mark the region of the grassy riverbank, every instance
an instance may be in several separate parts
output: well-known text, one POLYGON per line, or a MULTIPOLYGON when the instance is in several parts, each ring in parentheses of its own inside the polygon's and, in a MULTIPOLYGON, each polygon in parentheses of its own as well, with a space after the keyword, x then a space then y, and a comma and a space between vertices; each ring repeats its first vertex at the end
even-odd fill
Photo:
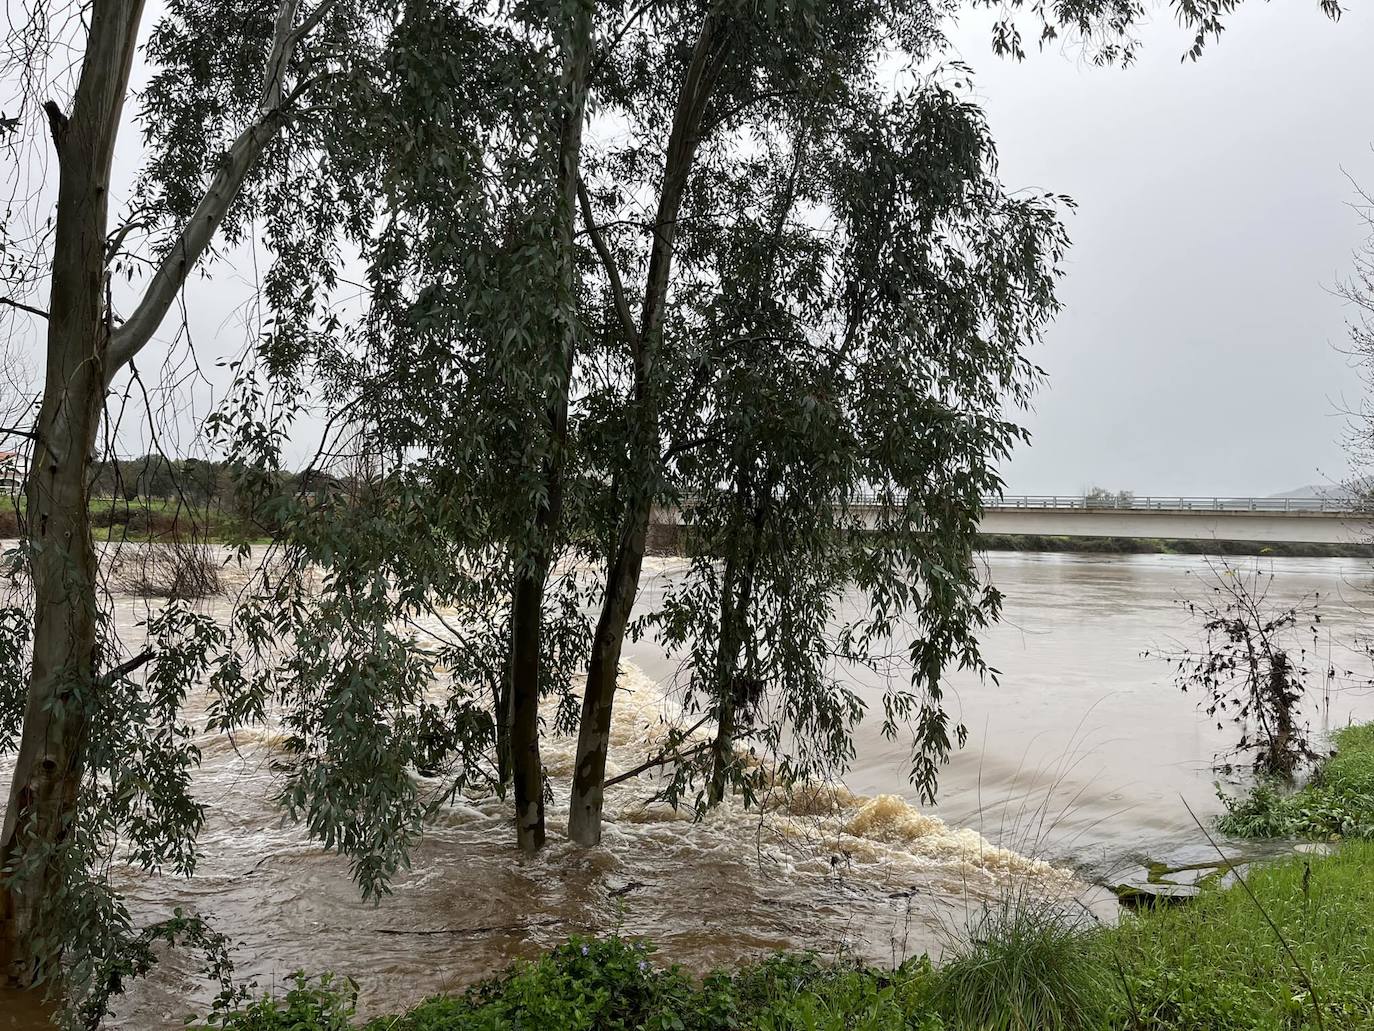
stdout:
POLYGON ((1322 841, 1337 839, 1374 839, 1374 723, 1346 727, 1331 736, 1335 753, 1323 761, 1306 784, 1294 792, 1276 785, 1261 783, 1239 799, 1226 799, 1228 811, 1218 823, 1223 832, 1237 837, 1299 837, 1322 841))
MULTIPOLYGON (((265 530, 216 505, 198 506, 174 499, 137 499, 130 501, 108 498, 91 498, 89 505, 94 539, 98 542, 147 542, 192 538, 210 543, 260 542, 268 539, 265 530)), ((13 539, 19 535, 19 503, 16 498, 0 504, 0 539, 13 539)))
MULTIPOLYGON (((1374 544, 1319 544, 1309 543, 996 534, 982 534, 977 537, 977 550, 986 551, 1099 554, 1262 555, 1276 557, 1351 557, 1374 558, 1374 544)), ((217 506, 196 506, 174 499, 133 499, 93 498, 90 507, 95 538, 99 541, 147 541, 190 535, 214 544, 267 541, 266 531, 217 506)), ((679 526, 655 525, 650 528, 649 552, 661 555, 685 555, 679 526)), ((18 536, 18 506, 13 503, 0 506, 0 540, 18 536)))
POLYGON ((699 979, 661 965, 645 944, 615 938, 573 941, 460 995, 432 999, 403 1014, 362 1023, 353 1020, 349 987, 336 981, 301 981, 293 990, 221 1017, 222 1025, 244 1031, 339 1031, 360 1026, 372 1031, 496 1031, 500 1029, 695 1031, 1099 1031, 1291 1031, 1298 1028, 1374 1029, 1374 844, 1352 841, 1335 856, 1295 858, 1252 871, 1243 887, 1209 890, 1191 905, 1126 915, 1115 928, 1081 927, 1031 906, 1010 904, 990 915, 939 967, 922 958, 892 971, 797 955, 777 957, 699 979))
MULTIPOLYGON (((1374 544, 1353 543, 1337 544, 1148 538, 1056 536, 1015 534, 980 534, 976 540, 976 549, 985 552, 1007 551, 1026 552, 1099 554, 1155 554, 1293 557, 1321 558, 1330 557, 1374 558, 1374 544)), ((690 554, 691 548, 679 526, 656 524, 650 526, 649 553, 672 556, 690 554)))

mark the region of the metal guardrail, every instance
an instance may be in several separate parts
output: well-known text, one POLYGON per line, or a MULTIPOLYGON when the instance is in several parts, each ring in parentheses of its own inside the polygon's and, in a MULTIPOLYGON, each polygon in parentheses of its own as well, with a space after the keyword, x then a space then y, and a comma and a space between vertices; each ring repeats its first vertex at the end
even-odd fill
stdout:
POLYGON ((1031 495, 1009 496, 983 498, 984 507, 991 510, 1026 509, 1156 511, 1183 512, 1344 513, 1374 513, 1374 503, 1363 499, 1244 497, 1201 497, 1120 495, 1090 496, 1031 495))
MULTIPOLYGON (((981 499, 984 509, 1001 511, 1012 510, 1147 511, 1183 513, 1200 512, 1313 513, 1374 515, 1374 499, 1242 497, 1204 497, 1116 494, 1099 496, 1063 495, 1022 495, 988 496, 981 499)), ((851 495, 850 506, 879 506, 895 501, 900 504, 905 496, 899 494, 894 498, 873 493, 851 495)), ((694 494, 681 499, 683 504, 690 505, 695 499, 694 494)))

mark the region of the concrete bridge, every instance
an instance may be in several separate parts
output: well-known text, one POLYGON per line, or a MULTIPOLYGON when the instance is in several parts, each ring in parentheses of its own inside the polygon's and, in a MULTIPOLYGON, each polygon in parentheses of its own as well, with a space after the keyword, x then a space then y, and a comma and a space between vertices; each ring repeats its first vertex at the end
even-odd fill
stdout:
MULTIPOLYGON (((987 534, 1087 537, 1141 538, 1348 545, 1374 542, 1374 504, 1343 499, 1309 498, 1139 496, 1124 494, 1103 496, 1008 496, 984 499, 985 513, 980 529, 987 534)), ((875 522, 880 510, 877 497, 859 497, 850 510, 875 522)), ((657 508, 652 521, 664 527, 680 524, 680 513, 674 509, 657 508)))
POLYGON ((982 531, 990 534, 1214 540, 1334 544, 1366 543, 1374 539, 1374 507, 1364 502, 1330 498, 1176 497, 1118 495, 1105 497, 1041 496, 1010 496, 986 499, 982 531))

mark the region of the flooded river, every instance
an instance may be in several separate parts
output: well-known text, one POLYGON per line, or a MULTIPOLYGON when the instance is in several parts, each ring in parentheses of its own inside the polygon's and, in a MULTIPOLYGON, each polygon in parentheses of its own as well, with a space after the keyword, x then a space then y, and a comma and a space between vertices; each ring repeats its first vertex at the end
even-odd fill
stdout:
MULTIPOLYGON (((238 970, 265 989, 299 968, 354 976, 367 1014, 398 1009, 430 993, 459 987, 575 933, 619 931, 654 938, 663 956, 698 971, 780 948, 809 948, 887 963, 942 947, 983 904, 1019 884, 1082 902, 1106 919, 1115 905, 1098 885, 1133 876, 1148 859, 1204 855, 1206 846, 1184 802, 1205 821, 1218 812, 1211 758, 1235 737, 1218 729, 1172 684, 1166 664, 1141 652, 1194 639, 1179 595, 1201 596, 1204 561, 1193 557, 998 554, 987 557, 987 575, 1006 595, 1004 622, 984 636, 986 655, 1002 675, 996 685, 956 676, 946 702, 971 731, 968 745, 942 774, 939 804, 921 809, 908 786, 905 749, 865 725, 845 786, 749 813, 728 806, 698 823, 643 803, 645 784, 612 788, 603 845, 592 851, 573 850, 563 839, 572 742, 555 738, 544 750, 554 789, 549 848, 533 861, 515 856, 506 805, 486 799, 452 806, 415 852, 413 867, 378 906, 360 902, 344 861, 322 853, 269 805, 276 734, 264 729, 225 739, 205 736, 197 791, 210 808, 201 869, 193 881, 123 873, 118 881, 139 918, 156 918, 179 906, 199 910, 236 941, 238 970)), ((1368 621, 1370 568, 1359 560, 1264 559, 1278 600, 1320 591, 1324 648, 1339 667, 1355 666, 1349 647, 1368 621)), ((611 763, 628 769, 648 753, 660 716, 671 709, 672 662, 647 640, 629 650, 611 763)), ((206 994, 175 957, 119 1001, 116 1027, 173 1028, 206 994)), ((1318 684, 1308 709, 1313 728, 1374 716, 1374 696, 1349 682, 1318 684)), ((675 568, 669 561, 657 567, 643 597, 649 606, 675 568)), ((123 598, 120 621, 132 627, 146 603, 123 598)), ((880 688, 860 685, 873 700, 880 688)))

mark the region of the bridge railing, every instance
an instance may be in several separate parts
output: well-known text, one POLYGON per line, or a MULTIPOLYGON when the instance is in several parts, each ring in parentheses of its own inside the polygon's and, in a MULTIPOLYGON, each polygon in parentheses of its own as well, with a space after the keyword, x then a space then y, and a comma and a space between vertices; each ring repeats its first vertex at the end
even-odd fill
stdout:
POLYGON ((1119 510, 1140 511, 1301 513, 1310 512, 1343 513, 1374 511, 1374 504, 1363 499, 1336 498, 1212 497, 1117 495, 1096 496, 1034 495, 1009 495, 983 498, 984 507, 990 509, 1119 510))
MULTIPOLYGON (((1021 495, 987 496, 981 499, 984 508, 990 510, 1104 510, 1182 512, 1330 513, 1374 515, 1374 499, 1310 497, 1207 497, 1116 494, 1099 496, 1065 495, 1021 495)), ((875 493, 852 495, 848 504, 855 506, 880 506, 888 499, 875 493)), ((696 499, 693 494, 680 499, 682 505, 691 505, 696 499)))

